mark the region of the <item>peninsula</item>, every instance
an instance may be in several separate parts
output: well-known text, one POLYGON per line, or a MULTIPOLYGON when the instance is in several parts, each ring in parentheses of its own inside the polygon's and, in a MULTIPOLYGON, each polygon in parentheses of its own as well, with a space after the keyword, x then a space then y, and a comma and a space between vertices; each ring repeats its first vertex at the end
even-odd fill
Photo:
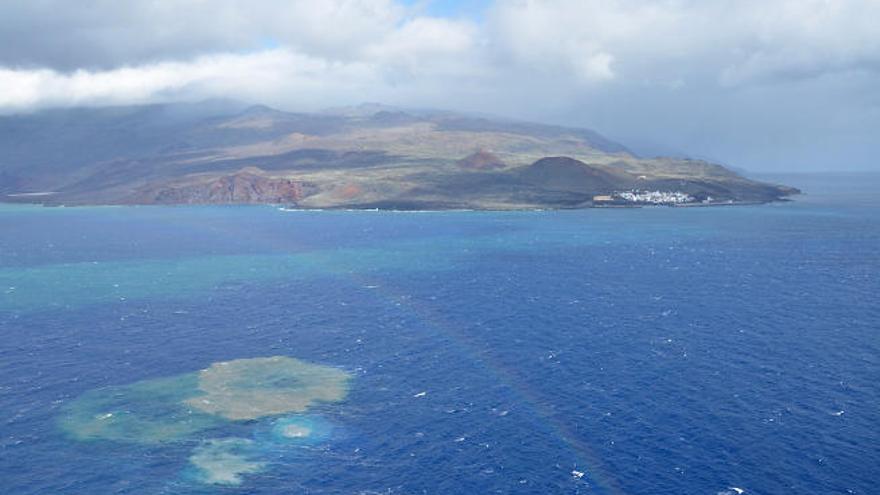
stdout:
POLYGON ((308 113, 294 113, 224 101, 210 101, 193 104, 166 104, 120 107, 59 109, 0 117, 0 201, 68 205, 123 204, 281 204, 289 208, 410 209, 483 209, 502 210, 657 204, 681 206, 771 202, 799 192, 793 188, 750 180, 722 166, 701 160, 641 157, 594 131, 430 110, 407 110, 372 104, 308 113))

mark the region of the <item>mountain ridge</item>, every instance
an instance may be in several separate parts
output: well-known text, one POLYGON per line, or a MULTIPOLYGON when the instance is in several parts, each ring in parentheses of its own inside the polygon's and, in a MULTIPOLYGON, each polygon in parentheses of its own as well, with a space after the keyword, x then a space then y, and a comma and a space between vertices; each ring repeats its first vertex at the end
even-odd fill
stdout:
POLYGON ((594 196, 619 195, 624 190, 676 191, 702 203, 761 202, 779 200, 797 190, 753 181, 719 165, 699 160, 672 158, 642 158, 596 131, 435 110, 409 110, 375 104, 339 108, 317 113, 286 112, 266 106, 213 101, 205 104, 174 104, 54 110, 0 118, 0 199, 74 205, 83 204, 278 203, 307 208, 353 208, 376 207, 500 209, 552 208, 594 206, 594 196))

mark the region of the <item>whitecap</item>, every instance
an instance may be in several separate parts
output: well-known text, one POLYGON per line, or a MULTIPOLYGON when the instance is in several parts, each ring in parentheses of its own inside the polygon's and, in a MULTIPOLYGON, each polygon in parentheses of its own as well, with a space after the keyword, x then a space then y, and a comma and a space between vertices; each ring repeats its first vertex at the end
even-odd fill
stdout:
POLYGON ((273 444, 302 445, 312 445, 329 439, 334 429, 333 425, 319 416, 309 415, 294 415, 277 419, 272 425, 271 430, 271 438, 266 440, 273 444))
POLYGON ((282 430, 282 435, 288 438, 302 438, 309 437, 312 431, 307 427, 299 425, 285 425, 282 430))

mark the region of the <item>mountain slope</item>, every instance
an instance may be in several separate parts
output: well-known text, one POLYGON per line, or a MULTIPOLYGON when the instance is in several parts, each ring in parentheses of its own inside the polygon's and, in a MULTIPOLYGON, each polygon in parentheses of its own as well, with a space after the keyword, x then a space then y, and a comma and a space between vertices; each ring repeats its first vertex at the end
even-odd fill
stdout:
POLYGON ((796 191, 750 181, 722 167, 701 161, 673 159, 642 159, 593 131, 432 111, 410 111, 371 105, 310 114, 285 112, 262 106, 246 107, 235 102, 215 101, 201 103, 45 111, 27 115, 0 117, 0 193, 5 201, 36 201, 69 204, 282 203, 306 207, 483 208, 504 209, 588 206, 593 196, 631 189, 673 190, 716 201, 771 201, 796 191))

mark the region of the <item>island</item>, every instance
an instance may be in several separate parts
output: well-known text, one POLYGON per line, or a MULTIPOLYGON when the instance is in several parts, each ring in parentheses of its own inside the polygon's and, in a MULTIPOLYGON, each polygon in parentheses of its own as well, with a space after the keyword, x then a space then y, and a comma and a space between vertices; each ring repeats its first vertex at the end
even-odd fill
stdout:
POLYGON ((772 202, 800 192, 793 188, 751 180, 723 166, 701 160, 666 157, 643 157, 593 131, 437 110, 414 110, 368 104, 309 113, 297 113, 221 100, 196 103, 176 103, 118 107, 57 109, 0 117, 0 201, 60 205, 279 204, 285 208, 430 210, 447 209, 503 210, 638 206, 646 205, 701 206, 772 202))

